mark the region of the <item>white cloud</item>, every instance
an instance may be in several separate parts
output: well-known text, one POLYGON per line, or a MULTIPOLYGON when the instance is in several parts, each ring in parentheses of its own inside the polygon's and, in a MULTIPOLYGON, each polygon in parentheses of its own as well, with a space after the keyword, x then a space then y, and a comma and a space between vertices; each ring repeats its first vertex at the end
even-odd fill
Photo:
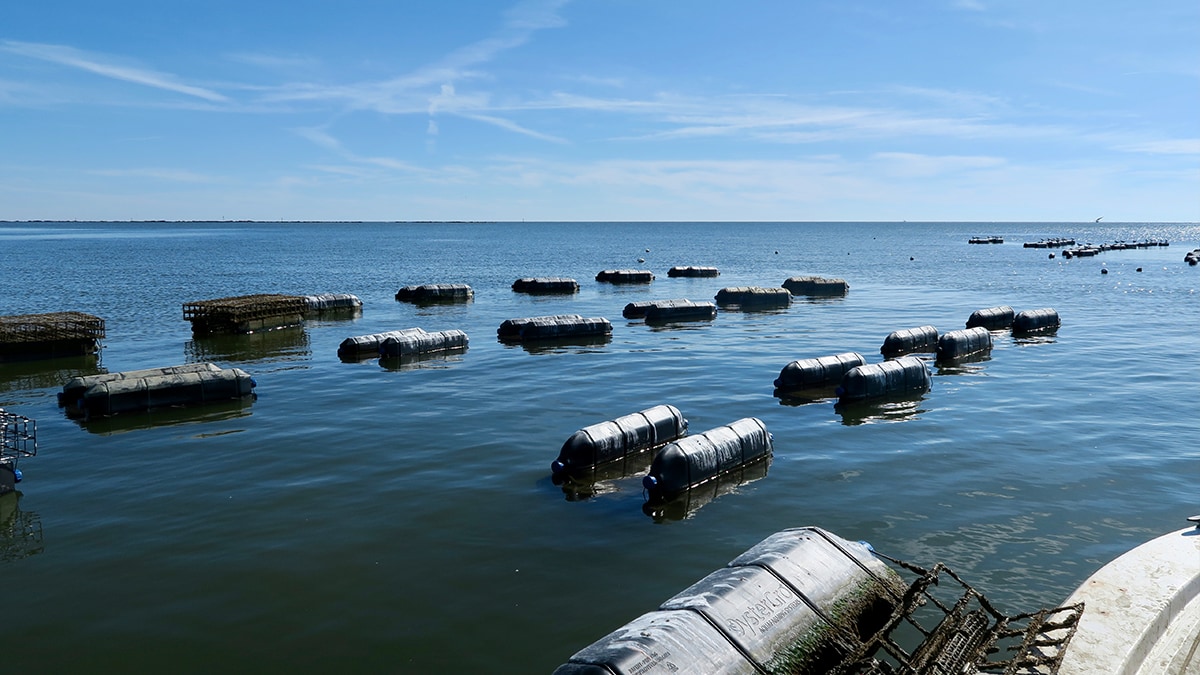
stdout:
POLYGON ((1165 154, 1200 155, 1200 137, 1190 139, 1175 139, 1126 144, 1117 148, 1120 150, 1130 152, 1157 154, 1165 154))
POLYGON ((68 46, 11 41, 2 41, 0 45, 0 50, 75 68, 101 76, 163 90, 176 92, 214 102, 226 102, 228 98, 213 90, 178 82, 174 76, 148 69, 109 62, 111 58, 88 53, 68 46))

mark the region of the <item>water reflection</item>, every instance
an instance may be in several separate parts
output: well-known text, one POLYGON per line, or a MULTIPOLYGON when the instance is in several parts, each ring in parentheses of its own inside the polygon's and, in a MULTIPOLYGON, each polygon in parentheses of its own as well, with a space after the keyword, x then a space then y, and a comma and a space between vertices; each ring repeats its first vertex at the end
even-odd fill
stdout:
POLYGON ((599 495, 614 492, 618 489, 614 481, 642 475, 647 472, 658 449, 654 448, 627 455, 618 460, 597 466, 580 469, 569 473, 553 474, 552 483, 561 487, 567 501, 571 502, 584 501, 599 495))
MULTIPOLYGON (((539 340, 519 343, 520 347, 530 354, 580 353, 589 351, 588 347, 599 347, 608 345, 612 340, 611 334, 586 336, 539 340)), ((499 342, 509 347, 516 347, 517 345, 498 338, 499 342)))
POLYGON ((124 412, 109 416, 98 416, 87 419, 79 419, 73 420, 83 429, 96 435, 111 435, 156 427, 215 422, 248 417, 251 413, 250 407, 257 396, 253 395, 247 397, 186 407, 174 407, 138 412, 124 412))
POLYGON ((100 365, 100 357, 94 354, 42 360, 0 363, 0 390, 4 391, 37 389, 59 387, 74 377, 101 374, 106 372, 100 365))
POLYGON ((914 419, 926 410, 920 407, 924 399, 923 395, 916 398, 889 397, 878 399, 848 403, 839 403, 835 405, 835 412, 841 416, 843 425, 850 426, 880 422, 898 422, 914 419))
POLYGON ((815 387, 789 390, 775 389, 773 395, 779 399, 780 405, 791 406, 801 406, 813 403, 826 401, 837 398, 838 385, 829 385, 822 387, 815 387))
POLYGON ((1056 342, 1056 337, 1057 329, 1045 330, 1037 333, 1017 334, 1012 335, 1013 343, 1017 345, 1051 344, 1056 342))
POLYGON ((462 362, 462 355, 467 352, 467 347, 461 347, 437 352, 412 355, 379 357, 378 362, 381 368, 390 371, 400 371, 435 368, 444 368, 451 364, 462 362))
POLYGON ((240 362, 263 361, 297 361, 311 358, 309 336, 303 327, 297 326, 253 333, 232 335, 220 334, 195 337, 185 344, 185 355, 189 362, 227 361, 240 362))
POLYGON ((721 496, 737 492, 739 488, 766 476, 771 460, 769 456, 762 459, 739 467, 721 475, 716 479, 692 488, 677 497, 664 501, 649 500, 644 503, 642 509, 644 513, 658 523, 666 521, 679 521, 692 517, 701 508, 721 496))
POLYGON ((992 359, 989 351, 965 356, 954 360, 937 361, 935 365, 936 369, 933 375, 938 376, 969 375, 982 373, 985 369, 984 364, 992 359))
POLYGON ((41 520, 36 512, 22 511, 19 507, 20 491, 15 491, 0 495, 0 563, 22 559, 43 552, 44 548, 41 520))

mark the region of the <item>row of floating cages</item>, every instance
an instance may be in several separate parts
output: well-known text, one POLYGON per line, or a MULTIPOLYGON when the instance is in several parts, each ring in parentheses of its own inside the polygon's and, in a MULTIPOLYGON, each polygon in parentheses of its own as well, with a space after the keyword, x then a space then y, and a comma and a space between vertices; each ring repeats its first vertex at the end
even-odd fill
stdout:
POLYGON ((966 322, 967 328, 941 333, 932 325, 894 331, 886 337, 880 350, 886 361, 869 365, 861 354, 853 352, 796 360, 785 365, 774 382, 775 394, 785 404, 797 405, 837 397, 839 406, 875 399, 888 399, 892 402, 921 396, 931 388, 931 375, 925 362, 919 355, 928 354, 945 374, 968 372, 965 365, 988 360, 993 347, 993 332, 1010 330, 1014 336, 1046 335, 1055 333, 1062 323, 1057 311, 1049 307, 1015 313, 1008 305, 974 311, 966 322))

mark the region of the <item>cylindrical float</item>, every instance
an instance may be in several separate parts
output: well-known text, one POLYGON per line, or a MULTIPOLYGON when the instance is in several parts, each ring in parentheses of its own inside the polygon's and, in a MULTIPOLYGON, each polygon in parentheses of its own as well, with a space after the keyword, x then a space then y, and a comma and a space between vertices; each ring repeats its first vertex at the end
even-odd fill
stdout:
POLYGON ((89 387, 81 396, 78 403, 78 411, 89 416, 143 411, 170 406, 199 404, 251 396, 255 383, 249 374, 236 367, 213 372, 209 371, 157 375, 100 382, 89 387))
POLYGON ((342 293, 327 293, 321 294, 304 296, 308 314, 320 314, 334 312, 353 312, 361 310, 363 303, 356 295, 342 293))
POLYGON ((646 614, 573 655, 566 664, 554 671, 555 675, 703 673, 725 675, 736 673, 826 673, 845 665, 842 659, 862 648, 889 619, 907 587, 896 572, 873 556, 866 543, 848 541, 816 527, 784 530, 773 535, 646 614))
POLYGON ((623 308, 622 317, 629 319, 644 319, 646 311, 651 305, 655 304, 655 301, 638 301, 629 303, 623 308))
POLYGON ((349 337, 339 343, 338 356, 345 359, 352 359, 367 356, 378 356, 381 343, 390 338, 394 337, 401 338, 406 336, 426 334, 422 328, 410 328, 373 334, 349 337))
POLYGON ((789 278, 783 282, 782 287, 789 291, 792 295, 817 296, 843 296, 847 294, 849 289, 848 283, 844 279, 836 278, 825 278, 817 276, 800 276, 789 278))
POLYGON ((579 288, 578 282, 572 278, 554 277, 540 277, 536 278, 519 278, 512 285, 512 291, 530 294, 573 294, 578 292, 579 288))
POLYGON ((220 372, 222 368, 212 363, 194 363, 175 366, 72 377, 63 387, 63 391, 58 394, 58 404, 62 406, 70 404, 76 404, 83 393, 93 385, 103 382, 111 382, 129 379, 136 379, 166 375, 173 375, 187 373, 220 372))
POLYGON ((574 433, 563 445, 557 458, 551 465, 552 472, 556 474, 590 468, 620 459, 628 455, 657 447, 684 436, 687 432, 687 421, 679 410, 673 406, 663 404, 614 419, 585 427, 574 433))
POLYGON ((688 436, 673 442, 664 447, 653 460, 648 475, 642 480, 651 500, 671 498, 694 486, 715 478, 723 472, 768 456, 773 450, 772 438, 759 418, 748 417, 694 436, 688 436))
POLYGON ((410 357, 443 352, 464 350, 468 349, 468 336, 462 330, 447 330, 439 332, 389 336, 380 343, 378 352, 381 357, 410 357))
POLYGON ((847 372, 838 388, 839 403, 843 403, 895 395, 924 392, 931 388, 931 377, 925 362, 916 357, 905 356, 879 363, 859 366, 847 372))
POLYGON ((938 331, 932 324, 914 328, 895 331, 886 336, 880 350, 882 355, 886 358, 893 358, 907 354, 916 353, 932 353, 936 351, 938 338, 938 331))
POLYGON ((788 290, 780 287, 772 288, 752 286, 744 287, 729 287, 721 289, 715 297, 716 304, 720 306, 737 306, 743 309, 759 309, 789 307, 792 301, 792 297, 788 290))
POLYGON ((1013 334, 1019 334, 1054 330, 1060 327, 1060 318, 1056 310, 1049 308, 1041 308, 1043 309, 1026 310, 1019 313, 1014 317, 1012 328, 1013 334))
POLYGON ((718 268, 710 266, 673 266, 668 271, 668 277, 717 277, 720 273, 718 268))
POLYGON ((655 279, 655 275, 651 271, 645 270, 639 270, 626 269, 622 270, 603 270, 596 275, 595 280, 599 282, 604 282, 616 284, 629 284, 650 283, 655 279))
POLYGON ((784 367, 774 382, 775 389, 788 390, 832 386, 841 382, 846 372, 853 368, 866 364, 864 357, 854 351, 835 355, 793 361, 784 367))
POLYGON ((453 284, 427 284, 406 286, 398 290, 395 296, 395 300, 418 303, 441 303, 464 302, 473 300, 473 289, 467 284, 457 283, 453 284))
POLYGON ((939 337, 937 348, 937 360, 942 361, 950 361, 988 352, 992 349, 993 345, 991 334, 987 328, 980 326, 976 327, 950 331, 939 337))
POLYGON ((555 315, 549 316, 505 320, 498 329, 498 337, 504 341, 521 341, 566 338, 601 336, 611 334, 612 330, 611 323, 604 317, 585 318, 579 315, 555 315))
POLYGON ((1014 318, 1014 309, 1008 305, 975 310, 969 317, 966 323, 966 328, 982 327, 988 330, 1001 330, 1010 328, 1014 318))
POLYGON ((653 303, 645 311, 644 318, 647 324, 666 323, 681 321, 702 321, 715 319, 717 312, 716 306, 710 302, 703 302, 684 300, 680 301, 662 301, 653 303))

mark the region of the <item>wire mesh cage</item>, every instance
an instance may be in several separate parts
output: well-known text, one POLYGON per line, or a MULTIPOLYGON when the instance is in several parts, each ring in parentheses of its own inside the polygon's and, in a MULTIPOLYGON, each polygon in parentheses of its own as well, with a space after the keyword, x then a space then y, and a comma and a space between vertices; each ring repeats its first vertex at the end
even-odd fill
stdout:
POLYGON ((966 674, 1051 675, 1057 673, 1069 642, 1075 633, 1084 608, 1083 603, 1010 615, 999 611, 984 595, 969 585, 941 562, 927 569, 875 553, 917 576, 899 600, 890 619, 875 635, 831 673, 842 675, 957 675, 966 674))

